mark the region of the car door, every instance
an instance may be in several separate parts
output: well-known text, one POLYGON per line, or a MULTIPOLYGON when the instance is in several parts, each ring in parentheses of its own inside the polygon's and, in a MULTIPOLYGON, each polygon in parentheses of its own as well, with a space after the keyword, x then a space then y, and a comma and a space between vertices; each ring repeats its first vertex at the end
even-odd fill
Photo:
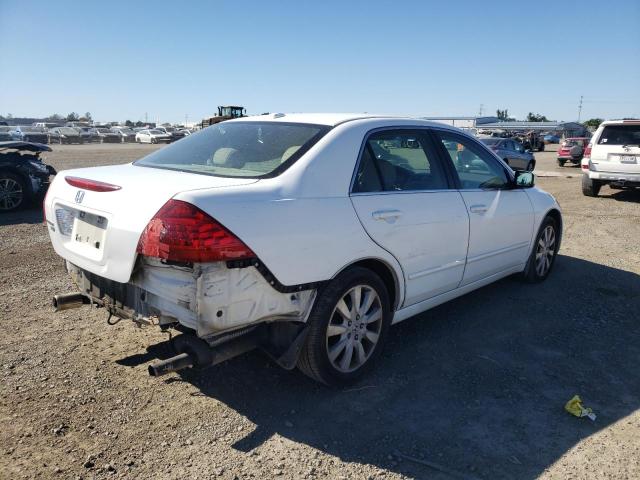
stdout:
POLYGON ((512 188, 511 175, 503 165, 481 144, 472 138, 450 131, 438 130, 437 134, 440 140, 442 153, 451 164, 456 175, 459 189, 469 214, 470 224, 470 237, 465 269, 461 285, 463 286, 525 264, 530 251, 534 219, 533 207, 524 189, 512 188))
POLYGON ((404 306, 411 305, 456 288, 462 279, 468 244, 469 222, 467 210, 460 194, 455 188, 452 175, 447 170, 437 152, 433 139, 427 130, 387 129, 370 133, 363 144, 351 192, 351 201, 363 226, 372 239, 396 258, 402 267, 406 291, 404 306))

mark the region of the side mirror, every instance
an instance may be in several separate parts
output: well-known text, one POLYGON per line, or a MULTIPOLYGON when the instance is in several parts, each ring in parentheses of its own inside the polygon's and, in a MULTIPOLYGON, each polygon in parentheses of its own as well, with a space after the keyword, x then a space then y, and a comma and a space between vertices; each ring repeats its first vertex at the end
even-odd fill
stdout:
POLYGON ((535 181, 535 177, 533 173, 528 171, 515 171, 515 183, 516 187, 521 188, 530 188, 534 186, 535 181))

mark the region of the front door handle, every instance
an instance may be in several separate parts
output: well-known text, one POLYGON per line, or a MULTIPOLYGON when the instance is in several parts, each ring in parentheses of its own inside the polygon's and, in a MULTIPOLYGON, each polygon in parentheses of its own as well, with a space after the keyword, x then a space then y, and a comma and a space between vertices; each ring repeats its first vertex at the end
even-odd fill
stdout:
POLYGON ((478 214, 482 214, 486 213, 488 209, 486 205, 478 204, 469 207, 470 212, 473 213, 478 214))
POLYGON ((398 218, 402 216, 402 212, 398 210, 380 210, 372 213, 372 217, 376 220, 383 220, 389 223, 393 223, 398 218))

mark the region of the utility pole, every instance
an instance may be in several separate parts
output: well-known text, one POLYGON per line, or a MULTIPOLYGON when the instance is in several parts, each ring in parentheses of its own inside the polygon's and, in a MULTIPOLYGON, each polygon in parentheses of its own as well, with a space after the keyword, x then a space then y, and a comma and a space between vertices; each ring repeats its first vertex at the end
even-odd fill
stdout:
POLYGON ((188 119, 189 115, 187 114, 185 114, 185 125, 184 123, 185 128, 187 127, 188 119))
POLYGON ((484 105, 485 104, 480 104, 479 111, 479 116, 482 116, 484 105))
POLYGON ((145 120, 145 124, 148 123, 148 112, 145 112, 145 117, 144 115, 145 120))
POLYGON ((580 123, 581 115, 583 101, 583 97, 581 94, 580 98, 578 114, 578 123, 580 123))

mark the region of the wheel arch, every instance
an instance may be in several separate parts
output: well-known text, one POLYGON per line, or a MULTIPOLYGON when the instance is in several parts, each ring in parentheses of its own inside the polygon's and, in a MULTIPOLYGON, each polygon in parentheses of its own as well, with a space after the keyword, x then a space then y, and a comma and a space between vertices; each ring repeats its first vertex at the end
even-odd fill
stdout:
POLYGON ((548 215, 552 218, 557 222, 558 226, 558 234, 559 240, 557 244, 557 248, 556 252, 559 250, 562 239, 563 225, 562 215, 560 211, 556 208, 550 208, 543 217, 543 221, 548 215))
POLYGON ((18 176, 24 182, 27 189, 31 190, 31 183, 28 175, 21 171, 17 168, 10 166, 6 165, 2 165, 0 168, 0 173, 9 173, 18 176))
POLYGON ((353 267, 361 267, 370 270, 380 277, 386 287, 389 294, 391 304, 394 312, 399 308, 402 299, 403 291, 398 275, 392 266, 387 262, 381 259, 372 257, 357 260, 345 266, 336 273, 333 278, 337 277, 341 273, 353 267))

